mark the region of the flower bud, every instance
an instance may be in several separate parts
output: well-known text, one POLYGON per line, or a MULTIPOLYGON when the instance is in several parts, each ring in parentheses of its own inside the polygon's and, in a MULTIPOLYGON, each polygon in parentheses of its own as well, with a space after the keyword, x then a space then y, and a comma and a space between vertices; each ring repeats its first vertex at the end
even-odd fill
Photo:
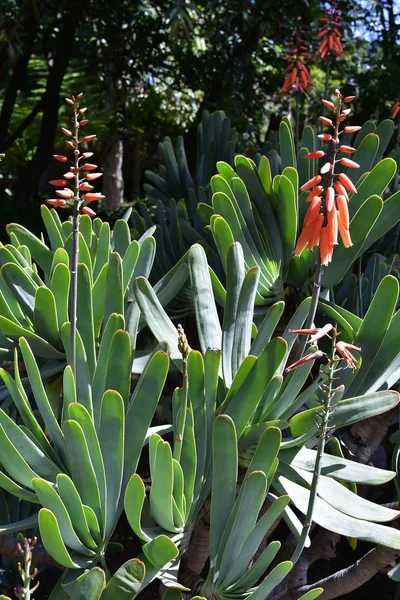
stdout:
POLYGON ((61 127, 62 132, 67 136, 72 136, 72 132, 69 130, 63 127, 61 127))
POLYGON ((94 135, 88 135, 84 137, 82 141, 84 142, 88 142, 91 141, 91 140, 96 138, 97 136, 93 134, 94 135))
POLYGON ((325 154, 325 152, 321 150, 317 150, 304 155, 303 158, 310 159, 315 159, 322 158, 325 154))
POLYGON ((332 136, 331 135, 326 133, 322 133, 317 136, 318 138, 324 141, 328 141, 332 140, 332 136))
POLYGON ((334 205, 334 196, 335 198, 334 188, 332 187, 328 187, 326 191, 326 208, 328 213, 331 211, 334 205))
POLYGON ((82 155, 83 158, 86 159, 87 159, 93 156, 93 152, 84 152, 82 155))
POLYGON ((56 193, 62 198, 69 199, 73 197, 73 191, 67 188, 63 190, 56 190, 56 193))
POLYGON ((84 195, 84 200, 88 202, 99 201, 105 198, 105 196, 100 193, 88 193, 84 195))
POLYGON ((81 208, 82 212, 82 213, 91 216, 96 216, 95 210, 94 212, 90 207, 85 206, 81 208))
POLYGON ((358 163, 347 158, 342 158, 340 161, 340 163, 349 168, 359 168, 360 166, 358 163))
POLYGON ((341 145, 338 150, 341 152, 346 153, 352 153, 356 151, 356 148, 349 146, 345 145, 341 145))
POLYGON ((357 189, 353 183, 346 174, 342 173, 341 172, 338 176, 338 177, 343 186, 348 190, 355 194, 357 193, 357 189))
POLYGON ((50 184, 56 187, 60 187, 58 186, 64 187, 67 185, 67 181, 65 179, 61 179, 59 180, 53 180, 49 181, 50 184))
POLYGON ((79 125, 81 126, 85 126, 89 121, 86 119, 84 119, 80 121, 79 125))
POLYGON ((73 142, 68 140, 67 142, 66 140, 66 145, 69 147, 74 148, 74 146, 73 142))
POLYGON ((65 100, 68 104, 73 105, 74 103, 72 99, 66 98, 65 99, 65 100))
POLYGON ((97 168, 97 165, 92 164, 88 163, 84 163, 82 167, 84 170, 91 171, 97 168))
POLYGON ((320 175, 316 175, 300 187, 300 191, 304 191, 313 187, 319 184, 322 180, 321 176, 320 175))
POLYGON ((333 124, 332 120, 323 116, 320 116, 319 118, 322 122, 323 123, 328 126, 332 126, 333 128, 333 124))
POLYGON ((64 177, 67 179, 73 179, 74 177, 74 173, 70 172, 68 172, 64 174, 64 177))
POLYGON ((89 173, 86 175, 86 179, 89 181, 95 180, 103 175, 103 173, 89 173))
POLYGON ((56 206, 64 206, 67 204, 66 200, 58 199, 48 199, 46 202, 51 205, 56 206))
POLYGON ((84 113, 85 111, 86 113, 87 107, 83 107, 85 108, 81 108, 79 111, 79 113, 80 115, 84 113))
POLYGON ((343 133, 353 133, 358 132, 361 128, 361 126, 346 126, 343 131, 345 132, 343 133))
POLYGON ((53 157, 57 160, 61 162, 66 162, 68 161, 68 157, 63 155, 53 155, 53 157))
POLYGON ((335 106, 333 102, 323 99, 321 100, 324 105, 328 108, 335 109, 335 106))
POLYGON ((79 93, 77 96, 77 99, 80 99, 83 95, 83 93, 79 93))
POLYGON ((357 96, 348 96, 344 98, 344 103, 348 103, 352 102, 355 98, 357 96))
POLYGON ((321 167, 320 172, 321 176, 322 175, 327 173, 331 171, 332 167, 332 163, 329 161, 328 161, 321 167))
POLYGON ((79 189, 85 191, 89 191, 95 188, 89 184, 90 183, 84 182, 79 185, 79 189))

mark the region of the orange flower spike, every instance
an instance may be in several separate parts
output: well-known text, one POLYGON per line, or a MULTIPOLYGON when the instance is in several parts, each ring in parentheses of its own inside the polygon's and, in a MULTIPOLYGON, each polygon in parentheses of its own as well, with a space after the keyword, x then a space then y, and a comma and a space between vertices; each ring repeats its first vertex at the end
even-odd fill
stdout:
POLYGON ((311 223, 312 223, 319 213, 321 205, 322 200, 319 196, 315 196, 311 202, 304 218, 303 227, 305 227, 311 223))
POLYGON ((320 233, 324 220, 324 215, 318 214, 310 225, 310 232, 309 239, 307 245, 307 249, 311 250, 319 244, 320 237, 320 233))
POLYGON ((306 202, 311 202, 314 197, 316 196, 320 196, 320 195, 324 190, 323 186, 318 185, 309 193, 306 199, 306 202))
POLYGON ((303 251, 307 246, 311 233, 313 227, 313 223, 311 223, 311 224, 304 228, 303 229, 298 239, 297 243, 293 252, 294 255, 299 256, 300 256, 303 251))
POLYGON ((339 214, 341 219, 341 221, 345 229, 349 230, 349 215, 348 204, 346 198, 342 195, 338 195, 336 198, 337 205, 339 214))
POLYGON ((335 198, 334 188, 332 187, 328 187, 326 191, 326 208, 328 213, 331 211, 334 205, 334 196, 335 198))
POLYGON ((353 245, 351 239, 349 230, 345 228, 342 222, 340 214, 338 214, 338 227, 341 238, 345 247, 347 248, 352 246, 353 245))
POLYGON ((341 181, 337 181, 334 183, 334 187, 337 193, 346 197, 347 202, 349 202, 349 200, 346 188, 339 182, 341 181))
POLYGON ((300 187, 300 190, 301 192, 309 189, 317 185, 322 181, 322 177, 320 175, 316 175, 300 187))
POLYGON ((338 241, 338 214, 335 205, 332 210, 327 215, 327 226, 329 238, 329 242, 332 246, 337 245, 338 241))
POLYGON ((320 252, 321 264, 326 267, 332 259, 333 251, 333 246, 330 241, 329 231, 327 227, 322 227, 320 233, 320 252))
POLYGON ((346 189, 350 191, 355 194, 357 193, 357 189, 353 183, 347 175, 343 173, 339 173, 338 177, 340 181, 346 189))

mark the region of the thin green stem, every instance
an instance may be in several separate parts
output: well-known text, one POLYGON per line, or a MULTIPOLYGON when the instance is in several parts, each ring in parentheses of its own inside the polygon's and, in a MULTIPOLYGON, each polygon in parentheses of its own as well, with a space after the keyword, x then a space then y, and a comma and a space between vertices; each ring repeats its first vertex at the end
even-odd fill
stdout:
POLYGON ((358 301, 358 309, 359 317, 363 319, 363 304, 362 283, 362 256, 361 254, 357 262, 357 271, 358 269, 357 277, 357 281, 358 301))
MULTIPOLYGON (((314 278, 313 289, 310 307, 307 319, 304 327, 309 330, 312 326, 315 318, 320 295, 323 272, 323 267, 321 261, 320 254, 318 253, 315 276, 314 278)), ((296 358, 299 359, 302 357, 306 344, 307 340, 307 336, 302 336, 299 345, 296 358)))
POLYGON ((332 346, 329 361, 328 382, 324 388, 324 398, 321 423, 319 424, 320 430, 314 469, 310 492, 310 495, 306 514, 301 534, 293 554, 290 560, 294 565, 300 557, 311 528, 315 503, 317 495, 318 484, 321 472, 321 464, 326 442, 328 430, 328 426, 331 414, 331 402, 333 394, 333 390, 335 367, 336 361, 335 354, 336 334, 337 336, 336 327, 332 331, 332 346))
POLYGON ((297 90, 296 97, 296 108, 295 117, 296 139, 296 144, 295 142, 296 151, 298 152, 300 148, 300 94, 297 90))
POLYGON ((186 411, 188 404, 188 384, 187 363, 189 351, 189 347, 185 333, 181 325, 178 325, 178 346, 179 350, 182 355, 182 366, 183 382, 182 389, 179 390, 181 401, 181 405, 177 417, 177 428, 175 432, 174 448, 173 453, 173 458, 179 462, 181 454, 186 418, 186 411))
MULTIPOLYGON (((76 342, 77 320, 77 309, 78 285, 77 287, 78 271, 79 239, 79 210, 80 206, 79 185, 79 156, 76 152, 74 155, 74 186, 73 209, 73 246, 71 272, 71 295, 70 299, 71 305, 71 321, 70 344, 71 367, 73 372, 76 376, 76 342)), ((79 130, 78 115, 78 111, 74 107, 74 133, 75 149, 77 150, 79 145, 78 134, 79 130)))
MULTIPOLYGON (((325 82, 324 87, 324 94, 323 98, 327 100, 329 85, 330 72, 331 62, 329 58, 326 64, 325 82)), ((326 108, 324 104, 322 114, 324 117, 326 114, 326 108)), ((322 133, 323 128, 323 124, 321 123, 320 129, 320 133, 322 133)))

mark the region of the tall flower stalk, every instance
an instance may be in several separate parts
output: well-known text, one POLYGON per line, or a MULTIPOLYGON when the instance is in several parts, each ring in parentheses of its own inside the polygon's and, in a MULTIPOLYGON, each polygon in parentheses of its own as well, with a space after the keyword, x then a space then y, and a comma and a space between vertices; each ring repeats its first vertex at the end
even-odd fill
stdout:
POLYGON ((285 69, 286 77, 283 85, 280 91, 280 95, 286 95, 294 92, 296 104, 296 145, 299 146, 300 128, 300 97, 302 93, 312 96, 307 88, 315 85, 311 79, 309 71, 304 63, 304 59, 311 57, 308 51, 303 38, 304 30, 296 27, 293 31, 293 39, 287 43, 288 54, 285 58, 289 63, 285 69))
MULTIPOLYGON (((360 126, 346 126, 340 129, 350 112, 345 106, 354 100, 354 96, 342 97, 340 91, 336 90, 336 101, 322 100, 323 105, 333 112, 333 119, 321 116, 320 120, 333 133, 321 133, 318 137, 330 147, 330 152, 319 150, 311 152, 304 157, 310 159, 327 159, 320 169, 318 174, 301 186, 300 191, 309 191, 306 200, 309 204, 303 223, 303 228, 293 253, 299 256, 305 249, 312 250, 317 246, 319 249, 310 312, 305 326, 308 330, 313 323, 319 298, 323 272, 323 267, 328 265, 332 260, 334 249, 340 236, 345 247, 350 247, 352 243, 349 229, 350 223, 348 207, 349 197, 348 192, 356 194, 357 190, 350 178, 344 173, 336 173, 335 169, 338 164, 348 168, 359 168, 358 164, 347 157, 357 149, 341 143, 340 138, 343 133, 353 133, 359 130, 360 126)), ((301 353, 304 348, 304 343, 301 348, 301 353)))
MULTIPOLYGON (((343 58, 343 45, 341 40, 342 34, 340 30, 342 26, 342 19, 337 3, 333 2, 330 8, 324 10, 325 16, 319 19, 322 26, 322 30, 318 33, 319 43, 319 48, 313 60, 321 59, 325 61, 325 76, 324 97, 326 98, 328 94, 328 89, 330 74, 332 60, 335 58, 343 58)), ((325 114, 325 108, 322 113, 325 114)))
POLYGON ((308 505, 301 534, 290 562, 295 564, 300 557, 311 529, 321 470, 321 465, 326 443, 332 429, 330 425, 335 409, 335 394, 340 392, 342 388, 335 388, 335 373, 338 369, 338 363, 344 360, 347 366, 353 370, 357 367, 357 361, 351 351, 360 351, 361 349, 353 345, 337 340, 337 328, 329 324, 320 329, 291 330, 293 334, 308 336, 312 334, 309 343, 314 343, 325 336, 331 337, 331 349, 329 355, 325 355, 322 351, 318 350, 302 358, 286 369, 291 371, 316 358, 327 358, 326 370, 327 374, 327 381, 321 385, 322 397, 320 401, 321 410, 317 418, 317 423, 319 430, 318 442, 308 505))
POLYGON ((73 124, 72 131, 63 127, 61 129, 64 134, 68 138, 65 145, 73 150, 73 161, 70 161, 66 155, 54 155, 54 158, 60 162, 70 164, 69 170, 64 175, 62 179, 49 181, 54 186, 61 189, 56 190, 58 198, 46 200, 49 204, 57 207, 72 208, 73 236, 73 244, 72 261, 70 269, 71 275, 70 309, 71 325, 71 336, 70 340, 71 346, 71 367, 76 373, 76 340, 77 318, 77 288, 79 245, 79 217, 81 213, 91 216, 97 214, 86 203, 101 201, 104 197, 101 193, 93 192, 93 187, 90 182, 102 176, 102 173, 94 172, 98 165, 85 162, 81 164, 82 159, 85 161, 93 156, 92 152, 81 152, 80 146, 89 142, 96 138, 95 134, 87 135, 80 139, 80 129, 89 122, 84 115, 87 109, 84 107, 80 108, 79 101, 84 94, 80 93, 76 97, 66 98, 66 102, 73 107, 73 124))

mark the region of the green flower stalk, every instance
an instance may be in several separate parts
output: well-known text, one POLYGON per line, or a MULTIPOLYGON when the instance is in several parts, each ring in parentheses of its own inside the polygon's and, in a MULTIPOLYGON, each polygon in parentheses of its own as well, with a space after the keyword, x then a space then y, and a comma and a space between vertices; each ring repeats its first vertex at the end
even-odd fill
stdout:
POLYGON ((61 129, 64 135, 69 138, 66 142, 66 146, 72 149, 74 158, 73 162, 65 155, 54 155, 55 159, 63 163, 71 163, 69 171, 65 173, 62 179, 52 180, 50 184, 61 189, 57 189, 56 193, 60 198, 46 200, 48 204, 58 207, 67 208, 72 208, 73 236, 73 252, 71 270, 71 298, 70 302, 71 320, 71 366, 75 374, 76 368, 76 339, 77 317, 77 280, 79 245, 79 215, 82 213, 89 216, 96 216, 95 212, 85 204, 103 200, 105 196, 100 193, 91 191, 94 189, 90 182, 102 176, 102 173, 96 173, 97 165, 85 162, 81 165, 81 159, 85 161, 93 156, 93 152, 80 152, 80 145, 91 141, 97 137, 93 134, 79 138, 80 129, 89 122, 84 116, 87 107, 80 107, 79 101, 84 94, 80 93, 76 97, 66 98, 66 102, 73 107, 73 126, 72 131, 63 127, 61 129))

